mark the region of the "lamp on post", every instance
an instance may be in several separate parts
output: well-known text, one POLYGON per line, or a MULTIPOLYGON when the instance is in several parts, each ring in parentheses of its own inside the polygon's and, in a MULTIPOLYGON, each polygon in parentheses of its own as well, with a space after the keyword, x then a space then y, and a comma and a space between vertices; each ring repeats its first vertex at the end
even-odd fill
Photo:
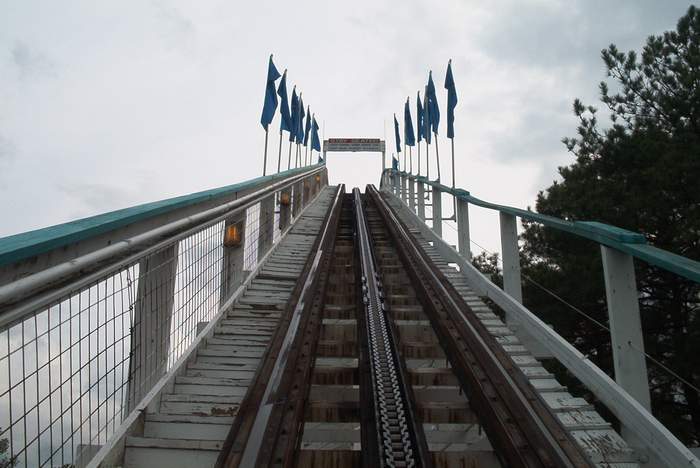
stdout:
POLYGON ((291 200, 290 193, 287 191, 281 193, 279 203, 280 201, 280 205, 284 206, 288 206, 291 204, 291 200))
POLYGON ((225 247, 238 247, 242 244, 243 234, 243 228, 242 223, 236 223, 230 225, 226 227, 224 237, 224 241, 223 243, 225 247))

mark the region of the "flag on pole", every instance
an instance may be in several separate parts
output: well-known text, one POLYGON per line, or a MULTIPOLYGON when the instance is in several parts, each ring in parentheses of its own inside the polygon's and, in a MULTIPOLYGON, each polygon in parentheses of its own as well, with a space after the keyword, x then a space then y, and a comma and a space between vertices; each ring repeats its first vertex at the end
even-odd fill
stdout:
POLYGON ((448 63, 444 87, 448 90, 447 109, 447 138, 454 138, 454 109, 456 106, 458 101, 451 65, 451 58, 448 63))
POLYGON ((424 131, 424 112, 423 107, 420 96, 420 91, 418 91, 417 96, 417 133, 418 143, 420 143, 424 137, 425 132, 424 131))
POLYGON ((291 123, 289 131, 290 134, 289 139, 290 142, 294 142, 296 138, 299 122, 298 124, 299 114, 299 101, 296 92, 296 87, 294 86, 291 99, 291 123))
POLYGON ((311 127, 311 118, 310 107, 307 106, 306 119, 305 128, 303 138, 303 144, 305 147, 308 146, 308 141, 310 133, 311 127))
POLYGON ((399 162, 396 157, 395 158, 392 154, 392 169, 398 171, 399 169, 399 162))
POLYGON ((312 118, 312 131, 311 129, 312 137, 311 135, 312 143, 312 150, 321 151, 321 147, 319 138, 318 133, 319 127, 317 123, 314 115, 312 118))
POLYGON ((395 113, 394 115, 394 120, 395 134, 396 152, 399 153, 401 152, 401 143, 399 131, 399 126, 395 113))
POLYGON ((303 100, 300 92, 299 99, 299 115, 297 129, 296 142, 300 144, 303 142, 304 134, 304 122, 305 112, 304 107, 303 100))
POLYGON ((439 125, 440 117, 439 107, 438 102, 436 97, 436 93, 434 83, 432 77, 432 71, 430 71, 428 83, 426 93, 428 99, 429 107, 430 122, 430 126, 435 134, 437 134, 439 125))
POLYGON ((405 103, 404 114, 404 124, 405 142, 407 146, 415 146, 415 136, 413 128, 412 118, 410 112, 409 97, 405 103))
POLYGON ((286 87, 286 76, 287 70, 283 74, 277 90, 277 93, 280 98, 280 112, 281 116, 280 127, 280 131, 290 131, 292 127, 291 122, 291 118, 288 103, 288 99, 286 87))
POLYGON ((261 122, 262 126, 266 129, 273 119, 276 110, 278 105, 278 100, 275 91, 275 81, 281 76, 274 64, 272 58, 272 53, 269 59, 264 105, 262 111, 261 122))

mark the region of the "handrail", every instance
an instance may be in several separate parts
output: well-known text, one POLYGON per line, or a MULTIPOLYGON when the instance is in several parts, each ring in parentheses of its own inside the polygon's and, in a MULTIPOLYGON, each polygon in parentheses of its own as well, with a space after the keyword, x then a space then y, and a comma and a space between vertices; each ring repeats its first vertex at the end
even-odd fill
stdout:
MULTIPOLYGON (((688 448, 681 442, 623 388, 617 384, 588 358, 527 308, 496 285, 473 266, 469 260, 462 256, 451 246, 425 224, 421 222, 416 224, 420 231, 445 259, 458 265, 463 275, 470 281, 470 285, 481 295, 486 296, 505 311, 506 316, 511 315, 540 343, 550 351, 551 355, 583 383, 639 440, 633 442, 642 444, 641 448, 651 451, 668 467, 700 467, 700 463, 688 448)), ((411 212, 403 206, 404 213, 411 212)))
POLYGON ((614 248, 646 262, 694 281, 700 283, 700 262, 648 245, 644 235, 615 226, 593 221, 569 221, 523 209, 494 203, 482 200, 471 195, 468 191, 458 188, 453 189, 436 181, 430 181, 425 177, 391 169, 384 170, 391 175, 397 175, 407 177, 435 188, 474 205, 508 214, 532 221, 614 248))
POLYGON ((187 217, 174 221, 133 237, 119 240, 108 246, 90 253, 0 286, 0 325, 12 323, 42 304, 48 303, 51 299, 64 293, 64 289, 75 289, 77 283, 70 284, 60 290, 52 287, 71 275, 82 276, 82 283, 88 283, 96 277, 105 276, 108 270, 113 270, 124 264, 134 261, 135 258, 144 254, 144 247, 156 251, 162 243, 170 242, 168 236, 179 232, 181 237, 186 236, 190 229, 195 229, 203 223, 212 223, 245 208, 258 201, 269 190, 279 190, 321 170, 324 166, 316 165, 305 171, 296 171, 300 173, 279 173, 285 177, 268 176, 278 181, 235 200, 187 217), (121 260, 91 274, 91 268, 100 268, 107 260, 121 258, 121 260), (21 307, 17 307, 16 303, 30 296, 34 296, 30 302, 21 307), (54 288, 46 295, 38 295, 37 292, 54 288), (7 313, 6 309, 13 309, 7 313))
POLYGON ((259 177, 235 184, 126 208, 57 225, 0 238, 0 267, 11 264, 72 244, 89 239, 96 236, 131 224, 149 219, 179 209, 205 202, 209 202, 238 192, 309 171, 322 166, 326 163, 319 163, 314 165, 293 169, 275 174, 259 177))

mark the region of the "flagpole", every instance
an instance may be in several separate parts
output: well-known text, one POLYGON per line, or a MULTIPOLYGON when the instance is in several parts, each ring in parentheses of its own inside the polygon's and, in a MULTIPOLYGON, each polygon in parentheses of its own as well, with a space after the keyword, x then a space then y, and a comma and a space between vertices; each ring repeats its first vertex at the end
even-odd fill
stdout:
POLYGON ((437 134, 438 133, 434 132, 434 137, 436 144, 436 153, 437 175, 437 181, 439 182, 441 178, 440 169, 439 154, 438 139, 437 134))
MULTIPOLYGON (((454 143, 454 137, 450 139, 451 141, 451 152, 452 172, 452 188, 455 189, 455 176, 454 143)), ((454 220, 457 221, 456 210, 456 198, 457 197, 453 196, 453 212, 454 220)))
POLYGON ((409 147, 409 164, 410 172, 412 175, 412 147, 409 147))
POLYGON ((305 146, 305 159, 304 157, 305 166, 308 165, 308 140, 307 142, 307 146, 305 146))
POLYGON ((290 139, 289 146, 288 163, 288 171, 291 167, 291 156, 292 142, 290 139))
POLYGON ((429 181, 429 144, 426 138, 426 177, 429 181))
POLYGON ((280 137, 279 146, 278 165, 278 173, 280 172, 281 168, 281 160, 282 142, 282 135, 283 133, 281 129, 280 130, 280 137))
POLYGON ((406 150, 405 135, 404 138, 404 146, 403 150, 404 162, 404 172, 407 172, 407 159, 406 150))
POLYGON ((452 172, 452 187, 454 190, 455 186, 455 169, 454 148, 454 138, 451 138, 451 144, 452 172))
POLYGON ((268 143, 268 129, 269 125, 265 125, 265 134, 264 155, 264 159, 263 176, 267 175, 266 174, 267 151, 268 143))
POLYGON ((417 146, 417 155, 418 161, 417 159, 418 166, 417 171, 417 175, 420 176, 420 166, 421 168, 420 161, 420 142, 418 142, 416 146, 417 146))

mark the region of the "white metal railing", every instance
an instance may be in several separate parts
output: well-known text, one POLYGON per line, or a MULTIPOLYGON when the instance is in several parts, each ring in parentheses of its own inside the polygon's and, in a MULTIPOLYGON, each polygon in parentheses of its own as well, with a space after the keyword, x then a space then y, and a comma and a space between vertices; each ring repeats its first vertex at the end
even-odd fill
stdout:
POLYGON ((189 347, 244 277, 279 239, 280 231, 293 222, 304 205, 327 183, 326 167, 319 166, 270 178, 237 192, 219 205, 208 203, 206 209, 127 238, 115 237, 110 245, 0 286, 0 438, 8 441, 7 459, 21 466, 84 465, 100 446, 105 443, 153 386, 189 347))
POLYGON ((642 235, 600 223, 566 221, 532 212, 479 200, 463 190, 448 187, 422 177, 394 170, 384 170, 381 181, 383 190, 394 195, 406 210, 415 216, 416 225, 446 259, 457 264, 478 291, 496 303, 506 313, 506 322, 535 355, 555 358, 585 385, 619 420, 628 443, 636 449, 649 455, 653 467, 657 464, 671 468, 686 466, 700 467, 700 460, 650 413, 649 389, 639 308, 639 299, 634 272, 634 258, 638 258, 694 281, 700 281, 700 263, 647 245, 642 235), (517 227, 518 216, 592 240, 601 245, 615 373, 615 382, 573 346, 522 305, 522 292, 517 227), (499 211, 502 251, 503 289, 499 288, 471 265, 469 214, 469 203, 499 211), (442 230, 443 221, 442 210, 443 194, 453 199, 456 217, 448 219, 457 225, 458 247, 454 248, 443 239, 442 230), (426 218, 426 199, 432 202, 432 216, 426 218), (415 203, 410 199, 417 193, 415 203))

